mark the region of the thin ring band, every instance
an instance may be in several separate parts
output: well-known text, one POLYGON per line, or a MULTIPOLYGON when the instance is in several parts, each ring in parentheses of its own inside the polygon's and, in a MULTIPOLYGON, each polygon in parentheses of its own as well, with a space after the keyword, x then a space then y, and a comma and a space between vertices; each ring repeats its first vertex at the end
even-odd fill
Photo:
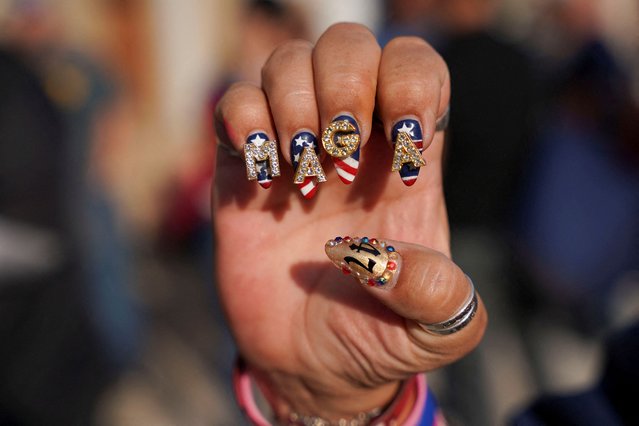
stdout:
POLYGON ((450 119, 450 106, 448 106, 446 110, 442 116, 436 121, 436 126, 435 130, 436 132, 441 131, 443 131, 447 129, 450 119))
POLYGON ((478 307, 478 302, 475 288, 471 279, 467 277, 471 291, 467 299, 459 310, 447 320, 441 322, 430 324, 418 323, 422 328, 428 332, 440 335, 449 335, 461 330, 468 325, 476 314, 478 307))

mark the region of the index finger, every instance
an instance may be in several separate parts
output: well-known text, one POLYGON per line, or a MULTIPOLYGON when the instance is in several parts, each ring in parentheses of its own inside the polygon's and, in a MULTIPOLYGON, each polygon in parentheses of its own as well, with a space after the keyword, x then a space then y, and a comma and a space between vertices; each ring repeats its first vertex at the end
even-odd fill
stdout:
MULTIPOLYGON (((429 147, 437 130, 436 120, 445 114, 450 98, 450 81, 447 66, 439 54, 424 40, 416 37, 397 37, 387 44, 382 53, 379 71, 377 96, 380 115, 383 121, 387 138, 395 147, 393 171, 399 171, 402 180, 407 186, 415 183, 421 167, 425 165, 420 153, 429 147)), ((436 163, 440 163, 443 145, 439 143, 432 152, 427 152, 428 159, 436 163)), ((432 174, 437 175, 438 171, 432 174)))

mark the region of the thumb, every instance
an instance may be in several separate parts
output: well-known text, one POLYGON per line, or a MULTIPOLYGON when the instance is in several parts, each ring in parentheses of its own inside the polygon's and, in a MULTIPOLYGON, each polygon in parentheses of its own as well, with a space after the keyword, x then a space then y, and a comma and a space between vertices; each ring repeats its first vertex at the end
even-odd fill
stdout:
POLYGON ((422 246, 403 242, 364 237, 338 237, 327 242, 325 246, 326 253, 332 262, 345 273, 353 275, 370 293, 397 314, 407 320, 407 330, 419 345, 430 352, 451 353, 460 356, 470 351, 479 343, 486 327, 487 317, 483 305, 470 280, 458 266, 442 253, 422 246))

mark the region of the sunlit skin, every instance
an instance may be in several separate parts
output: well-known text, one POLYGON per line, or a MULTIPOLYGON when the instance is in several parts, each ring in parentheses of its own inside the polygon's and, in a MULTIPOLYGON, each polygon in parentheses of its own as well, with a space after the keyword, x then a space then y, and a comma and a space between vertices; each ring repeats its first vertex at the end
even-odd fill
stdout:
POLYGON ((450 95, 448 71, 440 56, 424 41, 414 38, 396 38, 382 51, 367 28, 354 24, 337 24, 326 31, 316 45, 300 41, 289 42, 277 49, 264 67, 262 87, 239 83, 228 90, 215 113, 220 142, 240 153, 248 134, 260 129, 280 141, 282 173, 267 190, 247 180, 243 157, 230 155, 227 149, 218 150, 213 200, 218 289, 239 349, 278 415, 287 416, 290 411, 336 419, 386 405, 396 394, 400 381, 416 373, 436 369, 460 358, 479 343, 487 322, 482 303, 470 326, 445 338, 427 333, 415 322, 432 323, 450 318, 466 300, 470 291, 465 275, 450 259, 449 232, 442 186, 443 132, 434 132, 436 119, 445 113, 450 95), (322 160, 327 179, 313 199, 305 200, 293 183, 294 174, 289 159, 291 137, 300 129, 309 129, 319 137, 332 118, 343 112, 351 113, 360 125, 363 146, 359 172, 352 185, 344 185, 338 178, 329 157, 322 160), (365 286, 336 269, 323 252, 326 240, 347 234, 392 240, 404 261, 396 287, 389 291, 365 286), (391 169, 393 154, 388 141, 393 123, 408 116, 417 118, 423 126, 426 164, 414 186, 406 187, 391 169), (373 110, 380 120, 373 121, 373 110))

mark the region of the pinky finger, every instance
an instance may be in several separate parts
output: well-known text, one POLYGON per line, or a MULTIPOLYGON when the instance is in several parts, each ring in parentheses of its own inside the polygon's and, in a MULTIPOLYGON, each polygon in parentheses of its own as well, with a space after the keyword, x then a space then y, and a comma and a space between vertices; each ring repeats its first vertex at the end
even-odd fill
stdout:
POLYGON ((239 83, 230 87, 220 101, 216 113, 216 127, 218 134, 218 144, 235 155, 240 155, 245 158, 247 176, 248 180, 255 180, 264 188, 270 188, 273 178, 280 175, 280 168, 277 144, 275 140, 275 132, 267 100, 263 91, 258 87, 249 83, 239 83))

